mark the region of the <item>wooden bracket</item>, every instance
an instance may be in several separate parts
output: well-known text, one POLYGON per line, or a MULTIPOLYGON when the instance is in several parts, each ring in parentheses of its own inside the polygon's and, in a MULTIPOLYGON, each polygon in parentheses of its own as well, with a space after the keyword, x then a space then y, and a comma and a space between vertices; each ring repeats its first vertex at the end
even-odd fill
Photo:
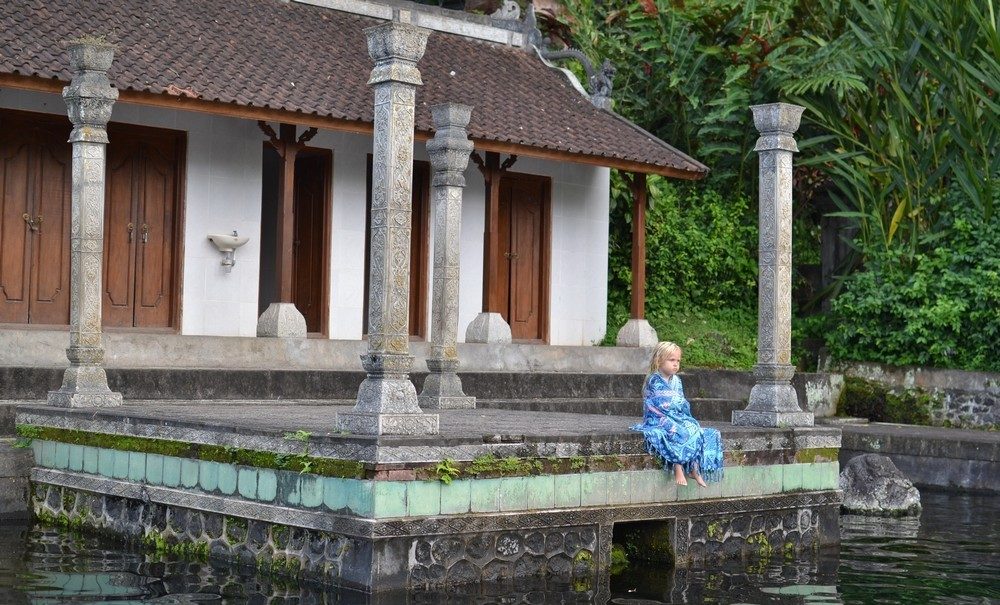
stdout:
POLYGON ((259 128, 269 139, 270 144, 276 148, 277 148, 280 143, 277 133, 274 130, 266 121, 261 120, 257 122, 259 128))
POLYGON ((318 129, 315 127, 311 127, 302 133, 298 138, 297 143, 303 145, 314 137, 318 133, 318 129))

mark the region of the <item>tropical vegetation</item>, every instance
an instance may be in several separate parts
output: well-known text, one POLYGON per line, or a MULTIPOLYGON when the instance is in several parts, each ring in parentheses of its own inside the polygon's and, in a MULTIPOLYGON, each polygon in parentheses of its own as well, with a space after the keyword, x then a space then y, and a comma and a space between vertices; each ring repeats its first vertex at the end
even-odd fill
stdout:
MULTIPOLYGON (((800 268, 819 261, 821 221, 846 221, 849 248, 828 287, 798 300, 800 316, 824 309, 822 314, 802 322, 800 334, 823 337, 836 358, 1000 371, 1000 358, 991 353, 1000 332, 1000 265, 1000 224, 996 211, 1000 173, 1000 38, 994 0, 644 0, 629 3, 594 0, 562 0, 562 10, 547 28, 555 46, 561 40, 597 59, 610 58, 618 68, 614 90, 615 110, 712 167, 711 176, 698 184, 650 179, 647 284, 647 314, 660 334, 705 349, 704 363, 743 366, 753 362, 735 351, 752 351, 756 248, 756 161, 749 105, 782 100, 805 106, 796 171, 795 259, 800 268), (697 334, 681 328, 691 316, 709 326, 697 334), (713 352, 708 345, 723 341, 730 344, 713 352)), ((613 178, 609 342, 627 315, 631 196, 619 177, 613 178)))

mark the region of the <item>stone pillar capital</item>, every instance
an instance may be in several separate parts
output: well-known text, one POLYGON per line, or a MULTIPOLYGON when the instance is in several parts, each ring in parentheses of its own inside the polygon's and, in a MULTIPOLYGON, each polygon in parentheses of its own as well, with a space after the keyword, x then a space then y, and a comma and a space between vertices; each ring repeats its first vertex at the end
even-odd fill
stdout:
POLYGON ((778 151, 799 152, 798 148, 793 135, 799 128, 801 116, 805 108, 801 106, 785 103, 772 103, 767 104, 751 106, 755 127, 760 134, 755 146, 755 151, 778 151))
POLYGON ((115 47, 108 43, 89 40, 72 41, 68 48, 73 76, 70 85, 64 88, 62 95, 67 106, 69 119, 74 125, 70 138, 70 142, 82 141, 100 143, 108 143, 106 127, 110 119, 113 105, 119 94, 118 90, 112 87, 107 72, 113 60, 115 47))
POLYGON ((416 86, 423 84, 417 64, 425 52, 429 31, 398 21, 391 21, 364 30, 367 40, 369 55, 375 63, 368 84, 373 85, 388 82, 398 82, 416 86))
POLYGON ((472 106, 455 103, 445 103, 431 106, 432 118, 435 130, 435 136, 427 142, 426 146, 433 172, 432 186, 448 186, 465 187, 464 171, 467 167, 474 144, 469 140, 466 128, 470 121, 472 106))

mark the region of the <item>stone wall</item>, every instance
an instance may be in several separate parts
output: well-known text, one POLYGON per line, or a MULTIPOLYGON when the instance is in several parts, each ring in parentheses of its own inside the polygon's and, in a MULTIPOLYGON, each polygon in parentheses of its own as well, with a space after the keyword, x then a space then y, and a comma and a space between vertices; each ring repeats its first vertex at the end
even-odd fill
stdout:
POLYGON ((28 475, 33 462, 31 450, 15 447, 16 439, 3 437, 0 432, 0 520, 5 520, 30 517, 30 511, 28 499, 29 485, 28 475))
POLYGON ((841 365, 845 375, 875 382, 894 390, 921 390, 931 395, 932 405, 930 412, 934 424, 964 427, 1000 427, 1000 374, 994 373, 915 367, 900 367, 871 363, 851 363, 841 365))
MULTIPOLYGON (((591 594, 601 587, 607 572, 600 562, 609 552, 613 524, 607 511, 592 511, 595 524, 528 528, 533 519, 523 519, 500 531, 480 531, 485 527, 504 525, 494 521, 472 520, 464 533, 456 524, 454 533, 367 538, 287 525, 53 485, 36 484, 31 502, 40 521, 60 526, 93 531, 143 545, 150 550, 198 560, 209 558, 256 571, 263 576, 370 590, 377 587, 438 590, 449 586, 502 583, 521 578, 547 578, 573 584, 574 592, 591 594)), ((719 514, 701 514, 713 507, 708 503, 694 503, 687 509, 688 515, 670 520, 669 547, 674 561, 681 567, 697 561, 753 557, 763 558, 817 548, 837 541, 839 501, 805 497, 758 503, 758 510, 719 514), (791 508, 768 508, 775 503, 791 508)))
POLYGON ((829 542, 829 536, 837 534, 839 516, 835 506, 816 506, 739 514, 730 516, 690 518, 679 524, 680 532, 687 532, 687 550, 686 557, 688 561, 715 561, 752 556, 767 558, 775 555, 814 549, 829 542))
POLYGON ((595 555, 599 543, 596 526, 562 527, 531 531, 495 531, 427 536, 403 536, 374 540, 332 532, 286 525, 52 485, 36 484, 31 500, 37 519, 52 525, 87 530, 145 545, 149 549, 196 559, 210 558, 254 569, 261 574, 367 590, 373 589, 373 569, 391 567, 406 578, 399 584, 413 589, 509 580, 520 577, 553 577, 576 582, 578 586, 593 586, 597 574, 595 555))

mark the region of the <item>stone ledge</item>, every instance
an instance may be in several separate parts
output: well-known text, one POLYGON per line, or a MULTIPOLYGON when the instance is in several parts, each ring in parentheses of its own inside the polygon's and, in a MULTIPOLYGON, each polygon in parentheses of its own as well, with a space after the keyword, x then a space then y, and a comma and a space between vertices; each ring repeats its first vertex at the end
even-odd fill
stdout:
MULTIPOLYGON (((67 410, 41 406, 20 406, 17 423, 75 430, 294 453, 300 452, 304 442, 289 441, 287 434, 305 432, 310 452, 318 456, 374 463, 403 463, 436 462, 446 458, 468 461, 482 455, 530 457, 644 454, 643 436, 627 429, 637 418, 542 412, 525 412, 501 410, 453 410, 441 415, 439 436, 369 436, 342 434, 333 429, 337 413, 351 410, 345 407, 278 404, 252 406, 253 414, 234 417, 232 405, 164 405, 160 402, 131 402, 125 407, 107 410, 67 410), (503 427, 500 433, 487 427, 503 427)), ((729 424, 708 422, 704 425, 721 430, 728 450, 773 450, 840 446, 840 427, 778 428, 735 427, 729 424)))

